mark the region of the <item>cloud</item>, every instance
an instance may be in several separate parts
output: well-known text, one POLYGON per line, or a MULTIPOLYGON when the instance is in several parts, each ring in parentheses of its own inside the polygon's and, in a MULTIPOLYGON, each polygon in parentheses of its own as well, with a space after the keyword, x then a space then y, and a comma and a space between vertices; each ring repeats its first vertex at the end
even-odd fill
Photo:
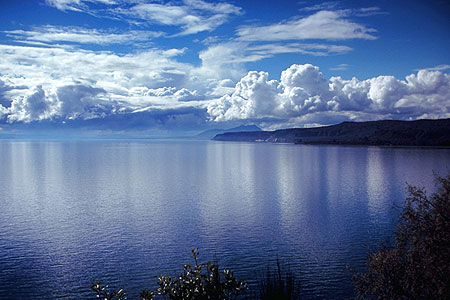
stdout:
POLYGON ((45 1, 47 5, 52 6, 60 10, 65 11, 67 10, 72 11, 76 11, 80 12, 84 10, 88 9, 88 3, 97 4, 111 5, 117 3, 117 1, 111 0, 47 0, 45 1))
MULTIPOLYGON (((250 71, 235 83, 229 79, 219 79, 204 82, 203 91, 186 87, 196 85, 195 67, 178 73, 179 78, 164 77, 167 70, 163 67, 155 78, 166 78, 157 84, 137 73, 137 66, 149 57, 158 58, 170 65, 170 58, 164 57, 163 51, 124 56, 86 51, 70 51, 62 49, 55 49, 9 46, 0 47, 0 54, 10 55, 2 59, 14 63, 14 58, 22 62, 13 73, 0 77, 0 91, 3 98, 0 108, 0 122, 28 124, 35 122, 57 124, 75 128, 86 126, 103 130, 123 130, 130 128, 142 130, 150 128, 173 130, 204 128, 208 122, 258 123, 268 128, 276 128, 288 126, 329 124, 346 120, 355 120, 439 118, 450 117, 450 109, 448 102, 450 95, 450 75, 437 71, 421 70, 400 80, 392 76, 380 76, 364 80, 354 78, 347 80, 338 77, 324 78, 318 67, 309 64, 294 65, 283 71, 279 80, 271 80, 267 72, 250 71), (78 59, 79 63, 72 71, 64 74, 65 65, 59 63, 62 56, 67 60, 78 59), (94 61, 102 62, 94 71, 86 67, 94 61), (206 94, 221 98, 205 101, 206 94), (47 64, 52 68, 54 74, 47 74, 47 64), (179 85, 163 85, 173 80, 179 85), (190 83, 183 87, 183 83, 190 83)), ((8 66, 0 64, 4 69, 0 71, 4 73, 8 66)), ((169 73, 177 73, 173 68, 169 73)))
MULTIPOLYGON (((318 4, 301 8, 300 11, 312 11, 327 10, 331 10, 336 8, 339 4, 338 2, 328 1, 329 2, 325 2, 318 4)), ((303 3, 307 3, 309 2, 305 2, 303 3)))
POLYGON ((52 6, 58 9, 63 11, 68 10, 77 11, 81 11, 82 1, 80 0, 46 0, 46 4, 50 6, 52 6))
POLYGON ((170 5, 166 5, 155 3, 141 3, 132 7, 131 7, 128 13, 129 15, 138 17, 155 23, 159 23, 165 25, 180 25, 195 24, 200 22, 201 18, 195 15, 189 14, 187 7, 170 5))
POLYGON ((15 96, 10 92, 16 90, 25 89, 28 87, 14 85, 7 77, 8 76, 0 76, 0 110, 3 106, 3 108, 8 108, 11 106, 12 100, 12 98, 15 96))
POLYGON ((197 9, 211 12, 216 13, 229 14, 233 14, 237 15, 242 14, 242 10, 241 8, 231 4, 223 2, 215 3, 211 3, 200 0, 184 0, 184 3, 188 6, 194 9, 197 9))
POLYGON ((140 3, 128 9, 116 9, 117 13, 147 21, 147 22, 171 26, 180 26, 183 30, 176 35, 186 35, 193 34, 204 31, 212 31, 227 21, 230 15, 238 15, 242 13, 239 7, 226 3, 211 4, 200 0, 186 0, 183 5, 164 4, 154 3, 140 3))
POLYGON ((229 80, 217 79, 208 79, 199 73, 195 73, 196 68, 190 64, 177 62, 177 56, 183 53, 185 49, 149 49, 135 53, 120 55, 105 51, 43 47, 0 45, 0 111, 0 123, 8 123, 15 126, 31 123, 71 124, 75 126, 95 126, 106 129, 109 124, 115 128, 124 128, 145 124, 162 129, 163 123, 174 127, 185 123, 189 120, 196 121, 192 125, 203 124, 207 121, 205 104, 208 100, 208 94, 221 91, 220 97, 234 86, 229 80), (144 121, 151 115, 153 121, 144 121), (134 121, 130 123, 125 120, 129 117, 134 121), (123 127, 115 122, 125 122, 123 127), (198 120, 203 115, 203 123, 198 120), (169 117, 165 119, 164 110, 169 117))
POLYGON ((222 43, 212 45, 200 52, 199 57, 203 64, 194 72, 201 74, 205 77, 221 79, 226 78, 237 80, 245 74, 245 63, 258 61, 275 56, 279 54, 294 53, 316 56, 324 56, 344 54, 352 50, 350 47, 341 45, 318 44, 302 43, 268 43, 260 44, 235 41, 222 43))
POLYGON ((9 122, 20 121, 24 121, 26 122, 40 120, 48 118, 50 115, 51 100, 46 97, 45 92, 41 86, 37 86, 34 88, 29 90, 24 96, 13 99, 11 106, 9 110, 9 114, 7 118, 9 122))
POLYGON ((198 100, 198 94, 196 90, 192 91, 189 90, 185 88, 183 88, 175 92, 174 96, 176 97, 178 101, 191 101, 198 100))
POLYGON ((353 50, 350 46, 327 43, 331 40, 350 39, 354 38, 375 39, 370 33, 375 31, 346 19, 347 11, 340 11, 320 11, 308 17, 296 19, 282 23, 265 26, 245 26, 238 29, 236 38, 226 42, 212 43, 208 42, 208 47, 199 53, 199 57, 202 63, 196 72, 210 78, 228 78, 237 80, 244 75, 246 63, 254 62, 273 57, 280 54, 292 53, 316 56, 327 56, 344 54, 353 50), (323 39, 322 43, 306 43, 295 42, 291 40, 306 40, 309 39, 323 39))
POLYGON ((294 19, 275 24, 264 26, 244 26, 238 29, 237 34, 242 41, 271 41, 315 39, 332 40, 363 39, 377 39, 373 34, 375 30, 351 21, 347 19, 348 12, 343 9, 338 11, 319 11, 305 18, 298 17, 294 19))
MULTIPOLYGON (((136 111, 143 108, 159 107, 169 109, 189 101, 190 106, 201 106, 200 100, 204 100, 206 90, 198 90, 207 87, 193 81, 191 73, 194 69, 193 65, 177 62, 175 57, 184 51, 179 49, 167 50, 150 49, 135 54, 119 55, 104 51, 93 51, 77 49, 50 48, 0 45, 0 101, 2 115, 7 115, 9 122, 28 122, 59 118, 70 119, 78 119, 103 118, 108 115, 136 111)), ((202 82, 202 78, 197 75, 195 80, 202 82)))
POLYGON ((20 122, 28 123, 34 121, 51 120, 56 118, 71 119, 79 118, 84 120, 94 118, 104 117, 112 112, 114 108, 114 102, 105 101, 98 98, 97 96, 105 91, 99 88, 94 88, 88 85, 80 84, 69 85, 61 86, 53 90, 46 90, 40 85, 28 89, 24 95, 13 98, 10 107, 3 112, 7 115, 7 120, 9 123, 20 122))
POLYGON ((366 8, 353 9, 353 14, 358 17, 366 17, 376 15, 384 15, 389 14, 388 12, 384 11, 383 11, 378 7, 364 7, 366 8))
POLYGON ((399 80, 392 76, 380 76, 361 81, 357 79, 345 80, 339 77, 333 77, 329 80, 324 78, 318 67, 308 64, 303 65, 294 65, 282 72, 280 80, 268 80, 269 74, 265 72, 250 72, 239 81, 231 95, 227 95, 208 105, 208 110, 211 120, 216 121, 244 120, 249 119, 268 119, 273 118, 289 124, 314 120, 320 120, 325 121, 322 116, 334 116, 333 119, 360 120, 392 118, 399 119, 435 118, 450 117, 450 107, 447 102, 450 97, 450 75, 435 71, 420 70, 417 74, 408 75, 405 80, 399 80))
MULTIPOLYGON (((348 13, 351 13, 351 15, 359 17, 366 17, 376 15, 380 15, 389 14, 386 12, 381 10, 381 8, 372 6, 374 7, 369 7, 357 8, 342 10, 348 13)), ((309 11, 336 10, 340 7, 341 7, 340 3, 336 1, 327 1, 329 2, 325 2, 310 6, 307 6, 300 9, 300 11, 304 11, 309 12, 309 11)), ((302 4, 309 3, 305 1, 305 2, 300 3, 302 4)))
POLYGON ((446 64, 441 64, 443 65, 439 65, 434 67, 419 69, 414 70, 416 71, 424 70, 429 71, 444 71, 450 69, 450 65, 446 64))
MULTIPOLYGON (((105 98, 106 90, 99 88, 93 87, 86 83, 78 83, 60 86, 54 89, 44 90, 42 86, 37 86, 28 90, 25 95, 14 98, 10 108, 0 107, 0 113, 6 116, 8 124, 17 122, 28 123, 35 121, 56 122, 80 126, 84 124, 89 127, 91 125, 107 129, 108 123, 115 128, 126 128, 133 125, 139 127, 143 124, 149 124, 158 120, 158 128, 165 124, 172 124, 170 120, 183 118, 177 115, 186 115, 198 110, 205 112, 204 105, 197 103, 193 105, 183 105, 187 101, 192 101, 196 96, 196 91, 190 91, 186 89, 166 88, 150 89, 143 87, 129 89, 129 97, 150 98, 157 98, 164 105, 158 105, 154 102, 146 105, 138 105, 105 98), (125 122, 122 127, 114 122, 119 121, 125 122), (145 118, 150 117, 155 120, 146 122, 145 118), (128 118, 133 119, 132 123, 123 120, 128 118), (167 103, 169 98, 173 103, 167 103)), ((206 117, 202 120, 206 123, 206 117)))
POLYGON ((141 136, 148 135, 154 136, 181 135, 192 135, 198 133, 199 130, 205 130, 208 125, 206 109, 203 107, 187 107, 169 108, 153 108, 141 111, 116 113, 97 118, 84 119, 80 118, 68 119, 64 119, 56 116, 51 119, 46 119, 33 122, 23 122, 11 124, 6 123, 1 126, 6 132, 12 129, 18 133, 25 132, 38 132, 44 135, 62 134, 67 135, 99 135, 112 134, 137 135, 141 136))
POLYGON ((98 95, 106 92, 105 90, 87 85, 79 84, 69 85, 60 87, 56 90, 56 94, 58 101, 58 108, 56 114, 61 117, 69 119, 74 119, 80 117, 83 119, 87 119, 103 117, 111 113, 115 107, 114 102, 102 100, 97 97, 98 95))
POLYGON ((31 30, 18 30, 4 31, 7 35, 7 36, 19 41, 31 43, 40 42, 47 44, 52 44, 56 42, 65 42, 85 44, 96 44, 100 45, 115 44, 129 44, 139 42, 149 41, 153 38, 164 35, 160 32, 131 30, 124 33, 113 32, 95 29, 89 29, 77 27, 62 27, 46 25, 47 26, 36 27, 31 30))
MULTIPOLYGON (((200 67, 195 70, 195 73, 202 77, 208 78, 221 79, 227 78, 238 79, 245 73, 244 63, 250 61, 254 61, 255 58, 247 55, 245 55, 245 44, 232 42, 213 45, 204 50, 199 53, 199 57, 202 63, 200 67)), ((256 58, 258 61, 260 58, 256 58)))
POLYGON ((75 49, 48 48, 0 45, 0 73, 13 84, 31 87, 41 85, 45 88, 50 88, 67 84, 77 80, 93 81, 109 92, 120 94, 127 89, 137 86, 144 86, 148 88, 157 88, 163 86, 182 86, 184 81, 188 78, 192 65, 177 62, 174 58, 174 54, 178 50, 169 50, 149 49, 136 53, 120 55, 105 51, 95 51, 75 49))
POLYGON ((334 67, 328 68, 331 70, 338 71, 342 70, 346 70, 350 67, 349 66, 348 64, 340 64, 334 67))
POLYGON ((268 111, 269 112, 273 111, 277 105, 276 101, 273 101, 278 93, 277 86, 278 86, 278 82, 274 80, 268 80, 268 73, 262 72, 251 71, 238 82, 232 95, 230 96, 227 95, 223 97, 218 101, 209 105, 208 108, 208 112, 215 121, 226 121, 236 119, 247 119, 266 116, 268 111))
POLYGON ((146 97, 165 98, 166 102, 169 98, 170 99, 176 102, 181 101, 187 101, 198 100, 198 92, 195 90, 191 90, 184 88, 179 89, 175 87, 166 87, 151 89, 144 87, 136 87, 129 90, 129 96, 146 97))
POLYGON ((300 43, 276 44, 271 43, 267 44, 251 45, 246 48, 247 52, 254 55, 259 55, 264 58, 271 57, 278 54, 289 53, 297 53, 315 56, 326 56, 330 55, 343 54, 348 52, 352 50, 350 47, 341 45, 314 44, 300 43))
POLYGON ((123 19, 135 25, 140 25, 155 24, 167 26, 174 26, 181 27, 181 31, 174 36, 180 36, 192 34, 205 31, 212 31, 226 22, 233 15, 241 15, 243 10, 239 7, 225 2, 213 3, 206 2, 202 0, 184 0, 182 5, 174 2, 153 2, 149 3, 140 1, 104 0, 46 0, 47 4, 63 11, 71 11, 84 12, 102 18, 107 17, 117 19, 123 19), (107 7, 99 11, 95 5, 100 4, 107 7))

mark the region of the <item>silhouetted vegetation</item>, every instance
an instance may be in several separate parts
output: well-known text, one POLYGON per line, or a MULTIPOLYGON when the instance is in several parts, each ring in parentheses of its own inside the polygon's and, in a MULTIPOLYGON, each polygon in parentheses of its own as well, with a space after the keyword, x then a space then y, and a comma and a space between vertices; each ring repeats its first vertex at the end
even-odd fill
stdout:
MULTIPOLYGON (((146 290, 142 291, 140 295, 143 300, 150 300, 159 297, 172 300, 233 300, 244 291, 246 290, 246 282, 236 279, 232 271, 225 269, 220 272, 218 263, 214 262, 199 263, 199 252, 193 248, 192 253, 194 264, 188 263, 183 266, 183 272, 174 278, 167 275, 160 275, 158 278, 158 286, 157 291, 146 290)), ((97 283, 91 287, 97 293, 97 297, 107 300, 122 300, 126 299, 126 294, 121 290, 115 290, 109 291, 107 287, 103 287, 97 283)))
MULTIPOLYGON (((174 300, 225 300, 244 299, 248 300, 249 296, 245 294, 247 287, 246 282, 236 279, 232 271, 225 269, 220 272, 218 262, 213 262, 199 263, 199 253, 197 249, 192 249, 193 264, 189 263, 183 266, 183 272, 175 277, 171 277, 167 275, 162 275, 158 276, 157 281, 158 287, 156 291, 149 290, 145 290, 140 293, 141 300, 151 300, 160 298, 174 300)), ((253 298, 264 300, 293 300, 300 299, 300 281, 296 279, 294 275, 290 270, 282 271, 279 260, 277 258, 277 267, 275 271, 268 267, 265 274, 258 279, 259 295, 255 295, 253 298)), ((94 283, 91 288, 96 294, 97 298, 108 300, 124 300, 128 298, 123 289, 115 290, 109 288, 98 283, 94 283)))
POLYGON ((258 279, 259 299, 264 300, 291 300, 300 299, 300 282, 290 270, 284 271, 282 272, 279 260, 277 259, 277 267, 276 271, 273 271, 268 268, 266 273, 264 277, 258 279))
POLYGON ((395 235, 395 243, 392 247, 382 246, 382 249, 369 256, 367 263, 367 273, 355 273, 354 278, 357 292, 356 299, 450 299, 450 174, 444 178, 437 177, 438 191, 429 197, 423 188, 408 186, 409 196, 406 200, 395 235))
POLYGON ((126 295, 123 289, 115 290, 110 290, 108 286, 103 286, 98 283, 96 283, 91 286, 91 289, 97 294, 97 298, 98 298, 106 300, 123 300, 127 299, 126 295))

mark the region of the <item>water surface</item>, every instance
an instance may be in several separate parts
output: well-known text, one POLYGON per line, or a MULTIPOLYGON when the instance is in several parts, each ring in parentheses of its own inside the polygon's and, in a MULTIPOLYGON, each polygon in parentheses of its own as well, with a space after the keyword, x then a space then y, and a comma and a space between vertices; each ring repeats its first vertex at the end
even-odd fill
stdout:
POLYGON ((198 247, 204 260, 217 257, 220 264, 234 270, 237 277, 248 280, 250 287, 254 288, 255 271, 263 272, 268 264, 274 265, 277 255, 302 281, 302 291, 306 299, 341 299, 352 295, 351 277, 345 266, 362 270, 368 250, 375 250, 379 240, 388 239, 395 227, 397 210, 392 207, 406 197, 406 182, 433 190, 433 171, 444 176, 450 170, 450 149, 440 149, 318 146, 200 141, 0 141, 0 299, 88 299, 94 295, 88 289, 93 282, 100 281, 115 287, 124 287, 133 300, 143 288, 154 287, 158 273, 176 274, 190 257, 190 248, 198 247))

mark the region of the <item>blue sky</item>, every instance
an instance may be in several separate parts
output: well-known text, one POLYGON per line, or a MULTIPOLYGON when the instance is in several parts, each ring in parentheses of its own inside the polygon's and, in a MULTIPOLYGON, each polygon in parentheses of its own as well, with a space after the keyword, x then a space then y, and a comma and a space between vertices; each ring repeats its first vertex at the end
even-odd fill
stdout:
POLYGON ((266 129, 326 125, 346 121, 362 121, 384 119, 450 118, 450 4, 446 1, 217 1, 191 0, 170 1, 120 0, 49 0, 21 1, 0 1, 0 133, 37 132, 139 133, 145 135, 186 135, 210 128, 225 128, 243 124, 256 124, 266 129))

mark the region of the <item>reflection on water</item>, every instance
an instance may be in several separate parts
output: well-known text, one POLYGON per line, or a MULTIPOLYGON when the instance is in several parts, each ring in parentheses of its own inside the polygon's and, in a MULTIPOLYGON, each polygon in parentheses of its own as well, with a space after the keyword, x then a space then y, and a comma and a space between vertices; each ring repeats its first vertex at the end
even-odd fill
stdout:
POLYGON ((392 208, 405 197, 405 182, 433 189, 432 173, 446 174, 450 167, 450 149, 438 149, 314 146, 184 141, 0 141, 0 299, 72 299, 89 298, 89 285, 97 280, 126 288, 131 298, 137 298, 140 289, 154 286, 154 276, 161 272, 176 273, 188 259, 191 247, 199 247, 205 259, 219 258, 221 265, 234 269, 238 277, 249 280, 250 287, 254 287, 255 270, 264 271, 268 263, 273 263, 278 255, 302 280, 305 298, 338 299, 351 296, 350 274, 345 270, 346 266, 362 269, 368 248, 375 249, 379 240, 388 238, 395 226, 396 210, 392 208))

